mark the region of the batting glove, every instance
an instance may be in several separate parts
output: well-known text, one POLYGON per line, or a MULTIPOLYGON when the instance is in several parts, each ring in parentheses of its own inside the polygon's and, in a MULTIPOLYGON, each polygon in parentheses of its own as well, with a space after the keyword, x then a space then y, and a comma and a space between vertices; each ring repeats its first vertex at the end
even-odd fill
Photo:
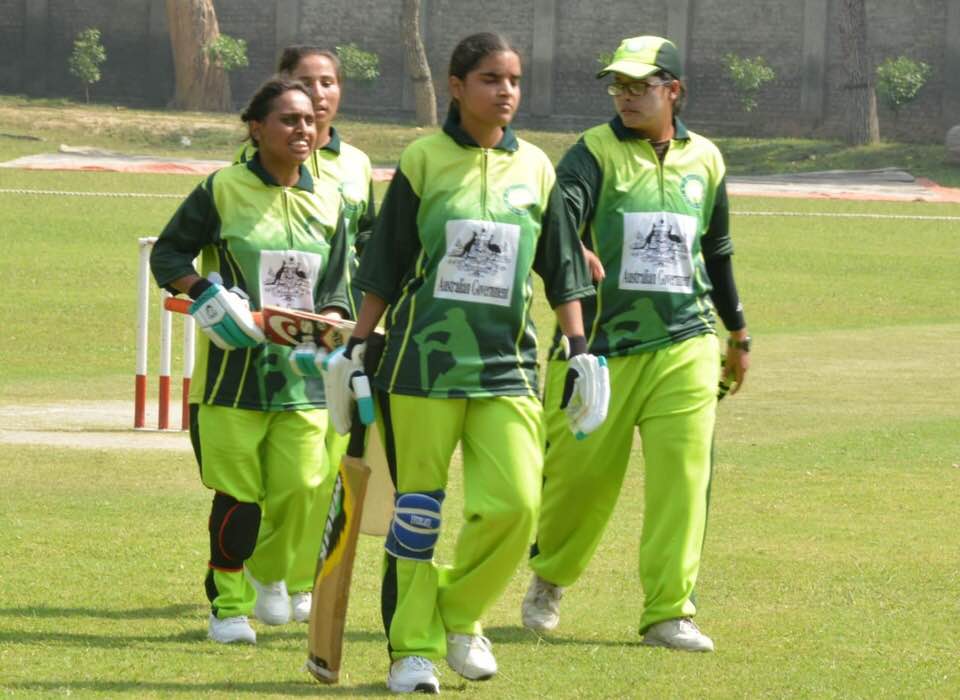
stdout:
POLYGON ((369 380, 363 369, 363 360, 366 349, 366 342, 351 337, 347 345, 339 348, 329 354, 322 362, 323 377, 328 410, 330 421, 337 433, 344 435, 350 432, 354 405, 356 405, 361 422, 366 426, 374 422, 373 402, 369 380))
POLYGON ((328 354, 326 350, 322 348, 318 349, 315 343, 311 342, 306 342, 295 347, 290 353, 289 360, 292 369, 295 374, 304 377, 311 377, 318 378, 322 377, 322 364, 328 354))
POLYGON ((197 322, 200 328, 216 346, 224 350, 232 350, 253 347, 266 341, 264 334, 254 321, 250 310, 249 299, 245 292, 237 287, 227 290, 221 284, 202 279, 191 290, 191 297, 198 291, 200 292, 188 311, 197 322), (202 290, 196 290, 199 285, 202 290))
POLYGON ((583 439, 601 425, 607 416, 610 392, 609 373, 606 360, 603 356, 596 356, 585 352, 586 348, 585 340, 581 336, 568 339, 571 348, 561 407, 566 413, 571 430, 578 440, 583 439))

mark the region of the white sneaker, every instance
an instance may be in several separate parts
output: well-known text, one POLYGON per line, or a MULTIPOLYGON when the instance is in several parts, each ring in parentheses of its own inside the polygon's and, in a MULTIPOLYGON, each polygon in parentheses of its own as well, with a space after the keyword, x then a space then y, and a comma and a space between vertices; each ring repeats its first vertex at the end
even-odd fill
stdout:
POLYGON ((293 619, 298 622, 309 622, 312 604, 312 593, 309 591, 291 594, 290 598, 293 619))
POLYGON ((522 602, 522 621, 525 627, 538 632, 544 632, 553 630, 559 625, 559 605, 563 595, 563 588, 547 581, 534 574, 529 588, 522 602))
POLYGON ((269 625, 282 625, 288 623, 291 617, 291 605, 285 582, 282 580, 265 584, 259 582, 245 569, 248 579, 256 590, 257 596, 254 610, 254 614, 257 619, 269 625))
POLYGON ((238 616, 221 619, 212 614, 209 616, 208 638, 219 643, 241 643, 256 644, 256 634, 250 625, 246 616, 238 616))
POLYGON ((387 686, 390 691, 397 693, 406 693, 417 692, 435 694, 440 692, 439 684, 433 664, 423 656, 407 656, 399 659, 392 663, 387 677, 387 686))
POLYGON ((480 635, 451 634, 447 635, 447 652, 446 659, 451 668, 464 678, 477 681, 489 679, 497 673, 498 668, 496 660, 492 653, 492 645, 488 639, 480 635))
POLYGON ((701 652, 714 652, 714 644, 711 638, 702 633, 694 622, 689 618, 678 618, 657 623, 651 626, 646 632, 641 643, 650 646, 665 647, 678 650, 701 652))

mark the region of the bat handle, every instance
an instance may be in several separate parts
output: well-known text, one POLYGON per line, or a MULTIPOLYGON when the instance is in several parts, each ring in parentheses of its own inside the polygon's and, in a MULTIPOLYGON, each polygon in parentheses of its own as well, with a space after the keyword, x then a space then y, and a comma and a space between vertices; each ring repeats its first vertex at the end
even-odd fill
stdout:
MULTIPOLYGON (((169 311, 186 315, 190 314, 190 308, 193 302, 189 299, 180 297, 167 297, 164 301, 164 308, 169 311)), ((263 328, 263 324, 262 313, 258 311, 253 311, 252 314, 254 321, 259 327, 263 328)))
POLYGON ((169 311, 182 314, 188 315, 192 300, 178 297, 167 297, 164 301, 164 308, 169 311))

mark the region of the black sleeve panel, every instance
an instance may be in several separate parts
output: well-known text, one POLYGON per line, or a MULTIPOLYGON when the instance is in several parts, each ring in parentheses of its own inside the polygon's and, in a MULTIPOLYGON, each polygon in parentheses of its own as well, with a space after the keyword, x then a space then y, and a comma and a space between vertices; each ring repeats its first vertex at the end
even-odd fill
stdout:
POLYGON ((709 258, 705 260, 707 272, 713 288, 710 293, 711 298, 716 309, 727 330, 734 331, 744 328, 746 324, 734 277, 731 256, 723 255, 709 258))

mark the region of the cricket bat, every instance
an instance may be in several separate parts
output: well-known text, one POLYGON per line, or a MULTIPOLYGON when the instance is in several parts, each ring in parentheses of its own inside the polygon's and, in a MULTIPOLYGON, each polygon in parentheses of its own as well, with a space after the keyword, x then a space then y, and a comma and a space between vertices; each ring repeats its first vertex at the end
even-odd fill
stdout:
POLYGON ((309 624, 307 670, 319 681, 326 684, 334 684, 338 682, 351 579, 365 496, 370 469, 362 460, 365 428, 355 414, 348 449, 341 462, 334 487, 319 556, 309 624))
MULTIPOLYGON (((346 342, 355 324, 351 321, 298 310, 288 309, 267 305, 260 311, 252 312, 254 320, 264 331, 269 341, 280 345, 295 346, 306 340, 320 342, 330 351, 346 342)), ((371 469, 370 483, 366 493, 366 501, 360 526, 360 533, 375 536, 385 536, 393 513, 394 489, 379 431, 375 429, 367 432, 365 450, 357 454, 371 469)), ((184 298, 168 297, 164 303, 166 310, 188 315, 192 301, 184 298)), ((368 377, 374 374, 382 345, 382 335, 378 329, 377 352, 368 351, 367 356, 374 358, 367 363, 368 377)))
MULTIPOLYGON (((366 430, 355 411, 347 451, 341 462, 334 488, 318 559, 317 573, 312 598, 312 606, 309 624, 307 670, 319 681, 326 684, 334 684, 338 682, 352 571, 371 471, 363 459, 366 447, 366 430)), ((383 337, 375 334, 368 339, 364 363, 368 376, 376 368, 383 345, 383 337)), ((388 506, 392 514, 392 498, 388 506)), ((378 432, 375 425, 370 434, 378 432)))
MULTIPOLYGON (((251 312, 255 323, 261 327, 269 341, 280 345, 293 346, 309 340, 319 342, 330 351, 345 343, 355 325, 352 321, 309 312, 267 305, 260 311, 251 312)), ((165 310, 188 315, 192 300, 176 297, 167 297, 164 302, 165 310)))

